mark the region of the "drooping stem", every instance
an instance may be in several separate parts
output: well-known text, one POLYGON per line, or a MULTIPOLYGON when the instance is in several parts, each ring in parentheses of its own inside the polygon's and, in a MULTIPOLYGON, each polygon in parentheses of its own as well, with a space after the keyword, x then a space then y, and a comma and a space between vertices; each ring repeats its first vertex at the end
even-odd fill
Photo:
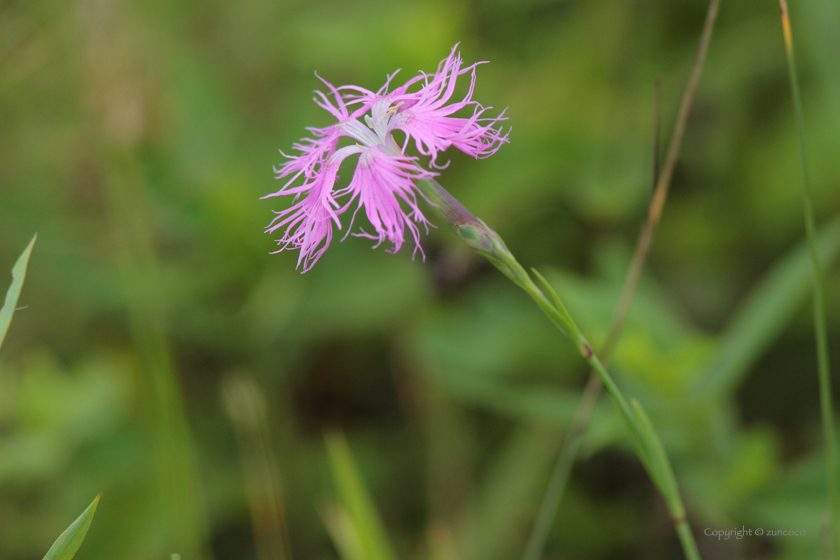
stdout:
MULTIPOLYGON (((654 194, 651 200, 646 221, 638 239, 633 258, 622 286, 618 302, 612 316, 603 347, 600 353, 604 363, 608 363, 619 339, 652 241, 654 232, 660 220, 680 151, 681 145, 702 72, 712 33, 718 12, 719 0, 711 0, 707 14, 692 72, 684 94, 669 146, 665 164, 660 175, 658 152, 658 114, 659 100, 657 91, 654 134, 654 194)), ((553 472, 524 554, 524 560, 540 560, 552 525, 583 438, 600 394, 601 378, 593 371, 590 376, 553 472)))
MULTIPOLYGON (((687 560, 700 560, 699 552, 685 515, 684 505, 671 473, 663 473, 663 462, 670 468, 667 457, 651 457, 651 445, 640 431, 636 415, 625 397, 607 370, 593 351, 590 343, 572 321, 570 330, 576 337, 572 339, 577 343, 582 355, 586 359, 617 406, 621 416, 628 429, 635 448, 644 466, 664 497, 674 521, 676 530, 687 560)), ((558 328, 565 318, 571 322, 571 318, 556 296, 550 299, 530 280, 522 287, 558 328)), ((502 253, 502 261, 512 268, 518 264, 510 252, 502 253)))
POLYGON ((432 212, 445 224, 458 234, 465 243, 486 258, 506 276, 525 291, 559 330, 570 338, 598 376, 617 406, 638 456, 667 504, 687 560, 699 560, 700 556, 685 515, 685 510, 667 457, 660 441, 640 405, 636 401, 629 402, 594 352, 590 343, 580 330, 560 299, 548 283, 536 270, 532 270, 542 287, 538 286, 532 277, 515 258, 499 235, 471 213, 434 180, 418 180, 417 184, 423 194, 430 203, 432 212))
POLYGON ((799 148, 803 177, 803 191, 804 217, 812 267, 813 308, 817 356, 821 414, 826 450, 827 481, 831 519, 831 541, 833 549, 831 557, 840 559, 840 532, 838 525, 840 518, 840 495, 837 482, 837 449, 834 431, 834 420, 827 332, 824 310, 822 287, 822 277, 816 240, 816 230, 810 184, 801 96, 791 30, 790 21, 786 0, 780 0, 782 22, 793 104, 799 143, 799 148))

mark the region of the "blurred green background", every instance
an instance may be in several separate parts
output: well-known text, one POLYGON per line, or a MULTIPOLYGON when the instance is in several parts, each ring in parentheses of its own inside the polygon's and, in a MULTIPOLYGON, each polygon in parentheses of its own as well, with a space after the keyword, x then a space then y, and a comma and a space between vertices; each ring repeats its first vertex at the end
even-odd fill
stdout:
MULTIPOLYGON (((270 254, 275 242, 261 230, 287 201, 257 199, 280 188, 271 168, 309 126, 330 125, 330 117, 311 101, 317 73, 333 83, 377 89, 394 69, 433 71, 457 41, 466 63, 480 61, 475 99, 508 112, 512 142, 491 159, 475 161, 454 152, 439 181, 502 236, 523 264, 544 271, 594 342, 603 338, 651 193, 655 78, 663 76, 662 132, 666 141, 694 58, 706 7, 703 0, 467 0, 359 1, 1 0, 0 5, 0 270, 9 270, 35 231, 38 235, 18 312, 0 355, 0 559, 35 560, 100 491, 104 495, 78 559, 195 558, 275 560, 337 558, 343 523, 323 434, 343 431, 398 558, 496 560, 520 558, 552 467, 587 375, 583 362, 524 295, 441 227, 423 239, 426 260, 371 249, 368 239, 338 241, 306 276, 295 271, 297 253, 270 254)), ((704 558, 816 558, 826 502, 807 262, 804 258, 800 171, 777 2, 723 2, 669 200, 612 369, 627 392, 643 401, 669 450, 704 558), (702 531, 739 527, 807 531, 807 536, 714 540, 702 531)), ((549 539, 546 558, 681 558, 665 507, 632 452, 610 402, 602 399, 549 539)), ((836 364, 840 361, 840 187, 840 6, 835 0, 811 0, 790 6, 801 71, 815 205, 822 232, 830 339, 836 364)), ((342 456, 341 439, 331 439, 333 456, 342 456)))

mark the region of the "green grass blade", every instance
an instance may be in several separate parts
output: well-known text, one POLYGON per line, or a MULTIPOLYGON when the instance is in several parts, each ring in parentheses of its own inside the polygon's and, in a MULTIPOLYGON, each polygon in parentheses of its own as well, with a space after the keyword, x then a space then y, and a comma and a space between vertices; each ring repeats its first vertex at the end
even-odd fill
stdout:
POLYGON ((0 347, 2 345, 10 324, 22 287, 25 278, 28 262, 34 243, 37 238, 37 234, 35 234, 29 244, 19 258, 12 270, 13 281, 7 293, 3 307, 0 310, 0 347))
POLYGON ((110 208, 115 244, 123 275, 122 279, 133 345, 140 366, 139 389, 148 407, 148 427, 150 431, 155 479, 150 481, 156 485, 157 515, 161 522, 160 555, 176 550, 188 560, 202 560, 205 556, 205 514, 199 496, 199 482, 196 471, 196 450, 185 408, 185 400, 166 325, 166 290, 162 284, 159 264, 155 248, 155 235, 147 215, 146 186, 137 160, 128 151, 107 149, 103 162, 105 190, 110 208))
POLYGON ((559 444, 555 432, 534 423, 517 429, 507 440, 493 458, 482 477, 476 497, 473 530, 469 537, 471 541, 470 552, 464 556, 470 560, 508 560, 515 557, 517 551, 523 544, 521 523, 529 511, 538 503, 544 478, 549 471, 559 444))
POLYGON ((42 560, 71 560, 74 556, 81 545, 91 524, 97 506, 101 496, 100 493, 86 509, 58 538, 50 548, 42 560))
POLYGON ((267 399, 256 381, 247 373, 238 373, 226 377, 222 384, 222 397, 226 411, 235 431, 246 499, 251 516, 257 560, 288 560, 292 558, 287 536, 284 501, 279 468, 272 443, 271 427, 268 420, 267 399))
POLYGON ((349 520, 351 528, 362 551, 364 560, 395 560, 395 556, 388 541, 380 518, 358 470, 345 437, 337 432, 326 436, 326 444, 334 481, 344 512, 349 520))
MULTIPOLYGON (((689 393, 696 397, 710 397, 733 390, 755 362, 778 335, 807 297, 811 286, 811 263, 808 243, 804 242, 792 251, 769 272, 752 291, 731 319, 723 334, 718 350, 705 371, 699 375, 689 393)), ((822 229, 817 241, 820 260, 828 266, 837 260, 840 249, 840 219, 836 219, 822 229)))
POLYGON ((321 515, 329 536, 335 547, 341 560, 366 560, 366 554, 360 541, 357 533, 349 517, 343 507, 336 505, 322 510, 321 515))
POLYGON ((810 250, 812 278, 813 314, 817 358, 821 416, 826 449, 827 482, 831 521, 830 533, 833 552, 830 557, 840 560, 840 490, 837 479, 838 450, 834 432, 835 426, 830 365, 820 259, 817 243, 816 225, 809 177, 810 173, 806 147, 802 101, 788 8, 786 0, 780 0, 783 32, 786 52, 803 177, 802 186, 806 232, 810 250))

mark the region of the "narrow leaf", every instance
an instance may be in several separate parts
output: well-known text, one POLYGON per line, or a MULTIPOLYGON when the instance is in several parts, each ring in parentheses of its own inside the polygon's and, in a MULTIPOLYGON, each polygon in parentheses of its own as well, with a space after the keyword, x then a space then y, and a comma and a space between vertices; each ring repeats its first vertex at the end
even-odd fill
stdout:
POLYGON ((76 553, 83 541, 92 521, 97 506, 101 496, 100 493, 80 516, 61 534, 48 551, 42 560, 71 560, 76 553))
POLYGON ((394 560, 395 556, 387 539, 382 523, 358 470, 346 440, 342 434, 335 433, 326 435, 327 449, 335 486, 338 492, 342 506, 364 554, 364 560, 394 560))
POLYGON ((35 234, 30 242, 19 258, 12 270, 12 283, 7 293, 3 307, 0 310, 0 347, 2 345, 10 324, 22 287, 26 273, 28 262, 37 234, 35 234))
POLYGON ((466 535, 470 540, 470 547, 473 551, 469 558, 477 560, 509 560, 516 557, 517 549, 522 546, 521 519, 527 519, 539 499, 543 484, 559 447, 556 433, 539 426, 526 424, 513 433, 494 456, 486 469, 476 493, 474 528, 466 535))
POLYGON ((542 285, 543 289, 547 293, 552 304, 562 320, 564 324, 554 321, 561 330, 574 342, 580 346, 580 332, 577 326, 572 319, 562 301, 548 282, 535 268, 530 269, 542 285))
POLYGON ((361 542, 359 541, 358 534, 345 510, 340 506, 325 507, 321 512, 321 516, 329 535, 335 546, 341 560, 366 560, 366 555, 361 542))
POLYGON ((636 428, 645 447, 646 465, 653 481, 665 499, 673 517, 681 517, 683 508, 679 496, 678 489, 672 467, 660 439, 656 433, 650 420, 640 403, 635 399, 631 399, 631 405, 634 415, 636 428))

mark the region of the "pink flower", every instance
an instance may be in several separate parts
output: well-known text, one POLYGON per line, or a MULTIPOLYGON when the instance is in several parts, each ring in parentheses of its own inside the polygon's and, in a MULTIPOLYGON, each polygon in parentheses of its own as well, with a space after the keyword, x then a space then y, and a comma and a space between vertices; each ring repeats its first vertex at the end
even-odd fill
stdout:
POLYGON ((278 252, 291 248, 300 250, 298 262, 306 273, 327 249, 332 239, 334 226, 343 228, 339 217, 358 201, 353 217, 363 207, 374 232, 353 234, 376 240, 375 248, 386 240, 393 245, 391 252, 397 252, 402 246, 407 228, 414 241, 414 254, 420 249, 420 224, 427 230, 430 224, 418 206, 418 188, 413 181, 433 178, 439 173, 418 166, 419 157, 405 155, 412 139, 418 153, 430 158, 429 167, 441 168, 436 161, 439 153, 452 146, 476 158, 485 158, 495 153, 508 138, 497 125, 505 119, 504 113, 492 118, 482 116, 487 109, 472 99, 476 64, 464 68, 456 45, 434 75, 422 73, 389 93, 388 88, 395 74, 388 77, 385 86, 374 92, 355 86, 335 87, 322 79, 332 96, 316 91, 315 102, 334 116, 338 122, 325 128, 308 128, 312 136, 292 145, 300 154, 288 155, 280 151, 287 161, 275 168, 277 178, 287 180, 278 192, 265 196, 294 195, 293 206, 277 213, 266 232, 282 231, 278 252), (346 158, 359 156, 352 179, 345 188, 336 188, 339 167, 346 158), (462 100, 451 102, 458 76, 471 74, 470 88, 462 100), (469 117, 451 116, 462 109, 473 110, 469 117), (396 132, 403 133, 401 146, 393 137, 396 132))

